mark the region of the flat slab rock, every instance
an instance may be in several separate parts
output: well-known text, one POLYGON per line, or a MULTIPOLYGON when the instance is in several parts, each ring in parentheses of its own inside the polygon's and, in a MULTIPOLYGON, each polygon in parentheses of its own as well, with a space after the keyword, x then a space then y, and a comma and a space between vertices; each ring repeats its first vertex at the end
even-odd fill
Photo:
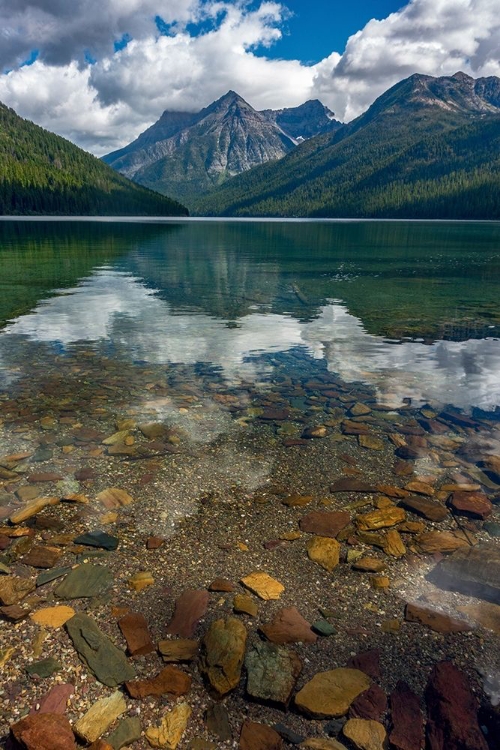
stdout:
POLYGON ((159 696, 169 694, 178 697, 189 692, 192 682, 192 678, 186 673, 174 666, 169 665, 160 671, 160 673, 154 677, 149 679, 129 681, 125 683, 127 691, 131 697, 138 699, 144 698, 150 696, 159 696))
POLYGON ((95 565, 88 563, 84 563, 71 571, 55 589, 55 595, 61 599, 87 598, 97 596, 110 588, 113 582, 113 576, 110 570, 103 566, 95 565))
POLYGON ((74 728, 75 733, 83 740, 88 743, 93 742, 99 738, 115 720, 125 712, 127 708, 125 699, 123 695, 119 690, 108 696, 104 697, 96 701, 86 713, 75 723, 74 728))
POLYGON ((97 625, 89 616, 78 613, 67 622, 65 626, 76 650, 82 660, 99 681, 110 687, 115 687, 135 677, 135 670, 128 662, 123 651, 117 648, 107 636, 101 632, 97 625))
POLYGON ((318 535, 318 536, 335 538, 350 522, 350 514, 345 511, 313 511, 300 519, 299 524, 301 531, 318 535))
POLYGON ((67 683, 54 685, 47 694, 43 696, 41 700, 37 701, 30 711, 30 713, 36 713, 40 714, 45 713, 58 714, 62 715, 66 712, 68 701, 75 692, 75 687, 71 684, 67 683))
POLYGON ((349 718, 356 718, 368 720, 380 721, 387 709, 387 699, 385 693, 379 685, 373 684, 365 691, 358 696, 351 705, 349 711, 349 718))
POLYGON ((320 719, 327 718, 339 718, 347 713, 351 704, 359 695, 370 687, 371 681, 369 677, 359 670, 346 668, 339 668, 317 674, 295 695, 295 704, 300 711, 311 717, 320 719))
POLYGON ((444 633, 471 631, 473 628, 466 620, 452 617, 441 611, 426 605, 418 603, 407 603, 405 610, 405 621, 417 623, 424 625, 436 632, 444 633))
POLYGON ((457 591, 491 601, 500 605, 500 546, 495 542, 488 542, 472 547, 466 547, 455 552, 452 556, 441 561, 428 575, 429 580, 444 589, 457 591))
POLYGON ((278 611, 272 621, 265 625, 261 626, 260 630, 268 640, 276 644, 297 643, 312 643, 316 642, 318 637, 311 629, 311 625, 299 612, 296 607, 287 607, 278 611))
POLYGON ((172 619, 166 631, 168 634, 175 635, 188 639, 192 637, 199 621, 205 614, 208 606, 209 598, 209 592, 204 590, 187 590, 176 600, 174 614, 172 619))
POLYGON ((472 691, 466 676, 449 661, 437 663, 432 671, 427 685, 425 695, 428 715, 427 730, 427 750, 488 750, 488 746, 478 723, 478 703, 472 691))
POLYGON ((263 600, 278 600, 285 588, 281 583, 266 573, 261 571, 257 571, 248 575, 241 579, 241 583, 249 590, 263 600))
POLYGON ((448 501, 448 503, 457 514, 473 518, 478 518, 483 520, 490 516, 493 510, 493 506, 490 500, 484 493, 480 492, 454 491, 448 501))
POLYGON ((127 643, 128 652, 133 656, 140 655, 145 655, 155 651, 155 646, 151 639, 146 618, 141 613, 131 612, 122 617, 117 623, 127 643))
POLYGON ((245 664, 247 671, 247 693, 252 697, 258 700, 287 706, 298 678, 302 669, 302 662, 294 652, 279 646, 258 641, 247 653, 245 660, 245 664))
POLYGON ((411 496, 400 500, 399 505, 404 508, 414 513, 419 516, 435 522, 440 522, 446 519, 449 515, 449 510, 443 504, 436 500, 421 496, 411 496))

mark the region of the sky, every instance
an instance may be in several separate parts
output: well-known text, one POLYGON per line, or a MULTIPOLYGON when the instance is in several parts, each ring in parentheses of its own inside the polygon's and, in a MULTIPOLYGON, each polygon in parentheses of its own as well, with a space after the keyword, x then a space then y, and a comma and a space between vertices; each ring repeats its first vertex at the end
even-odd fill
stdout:
POLYGON ((500 0, 282 0, 62 0, 0 0, 0 100, 27 118, 63 136, 99 156, 129 143, 167 110, 197 111, 233 88, 257 109, 291 107, 316 97, 332 109, 339 120, 347 122, 359 115, 385 90, 410 74, 449 75, 461 70, 474 77, 500 75, 500 0))

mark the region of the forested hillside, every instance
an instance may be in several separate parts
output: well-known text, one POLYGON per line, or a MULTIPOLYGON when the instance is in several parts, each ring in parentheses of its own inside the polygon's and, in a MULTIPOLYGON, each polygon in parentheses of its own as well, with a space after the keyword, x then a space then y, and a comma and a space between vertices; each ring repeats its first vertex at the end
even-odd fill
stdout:
POLYGON ((195 212, 210 215, 269 216, 434 218, 500 218, 500 78, 474 80, 461 74, 449 78, 436 79, 426 76, 413 76, 397 85, 380 97, 364 115, 332 135, 319 136, 304 143, 280 161, 265 165, 233 179, 198 202, 195 212))
POLYGON ((175 201, 132 183, 96 158, 68 141, 20 117, 11 109, 0 103, 0 214, 9 215, 39 214, 70 215, 151 215, 168 216, 187 215, 187 209, 175 201))

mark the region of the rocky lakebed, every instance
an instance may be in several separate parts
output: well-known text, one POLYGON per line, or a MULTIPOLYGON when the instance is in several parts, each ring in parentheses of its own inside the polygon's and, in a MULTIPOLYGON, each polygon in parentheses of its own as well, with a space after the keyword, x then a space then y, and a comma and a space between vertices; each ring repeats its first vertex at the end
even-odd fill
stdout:
POLYGON ((12 750, 210 749, 275 750, 295 747, 322 750, 496 750, 500 735, 500 445, 498 414, 405 400, 396 408, 380 404, 370 386, 346 383, 318 363, 316 370, 276 366, 267 385, 225 382, 209 368, 129 366, 95 352, 77 350, 69 357, 39 358, 0 398, 0 746, 12 750))

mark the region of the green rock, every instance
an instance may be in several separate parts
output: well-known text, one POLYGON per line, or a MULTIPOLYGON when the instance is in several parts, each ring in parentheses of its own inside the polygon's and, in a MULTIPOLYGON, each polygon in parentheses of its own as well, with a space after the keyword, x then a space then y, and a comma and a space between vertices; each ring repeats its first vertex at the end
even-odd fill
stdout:
POLYGON ((286 706, 289 701, 302 667, 302 662, 295 653, 283 647, 263 642, 259 642, 248 651, 245 660, 248 675, 247 680, 247 691, 250 696, 256 699, 286 706))
POLYGON ((494 522, 486 522, 483 527, 491 537, 500 537, 500 523, 494 522))
POLYGON ((130 745, 134 742, 139 740, 141 736, 141 722, 139 717, 129 717, 120 721, 116 728, 106 740, 107 743, 112 746, 114 750, 119 750, 123 747, 130 745))
POLYGON ((26 671, 31 675, 36 675, 42 678, 46 678, 59 671, 63 668, 61 664, 51 656, 47 658, 26 666, 26 671))
POLYGON ((330 623, 323 619, 319 619, 313 623, 311 627, 313 631, 317 633, 322 636, 328 636, 332 635, 336 632, 334 626, 330 624, 330 623))
POLYGON ((83 662, 99 681, 110 687, 116 687, 126 681, 131 680, 136 676, 135 670, 129 663, 123 651, 117 648, 111 641, 98 627, 92 618, 82 613, 78 613, 68 621, 65 626, 75 648, 83 662))
POLYGON ((63 581, 59 584, 55 590, 56 596, 62 599, 67 599, 84 598, 96 596, 102 593, 112 585, 113 581, 113 577, 110 571, 106 567, 94 565, 89 563, 85 563, 72 570, 63 581))
POLYGON ((100 548, 110 551, 116 550, 119 544, 119 538, 112 536, 105 532, 100 530, 97 530, 92 532, 88 532, 80 535, 74 539, 74 544, 83 545, 100 548))
POLYGON ((36 579, 36 586, 38 587, 57 579, 65 575, 71 571, 71 567, 62 567, 60 568, 56 568, 49 570, 40 573, 36 579))
POLYGON ((30 460, 33 462, 43 462, 52 459, 53 455, 53 451, 51 449, 43 448, 39 448, 33 455, 30 460))

